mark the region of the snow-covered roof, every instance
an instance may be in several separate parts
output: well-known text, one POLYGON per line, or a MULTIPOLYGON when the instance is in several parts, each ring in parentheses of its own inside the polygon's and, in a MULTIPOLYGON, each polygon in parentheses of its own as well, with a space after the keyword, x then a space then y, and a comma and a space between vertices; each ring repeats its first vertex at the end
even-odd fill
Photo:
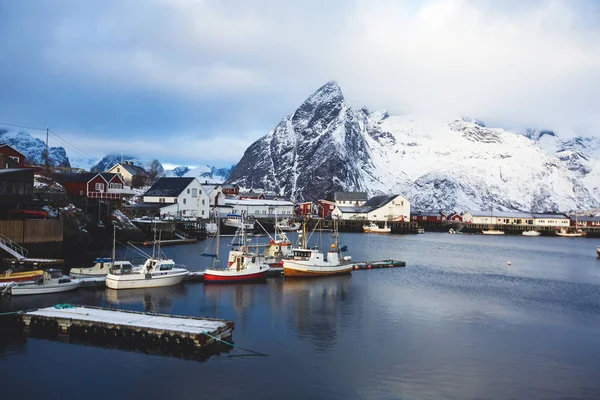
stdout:
POLYGON ((343 213, 366 213, 366 210, 362 207, 342 206, 337 206, 338 210, 343 213))
POLYGON ((149 188, 143 196, 154 196, 175 197, 182 193, 190 184, 196 178, 190 177, 186 177, 174 178, 170 177, 166 178, 161 178, 149 188))

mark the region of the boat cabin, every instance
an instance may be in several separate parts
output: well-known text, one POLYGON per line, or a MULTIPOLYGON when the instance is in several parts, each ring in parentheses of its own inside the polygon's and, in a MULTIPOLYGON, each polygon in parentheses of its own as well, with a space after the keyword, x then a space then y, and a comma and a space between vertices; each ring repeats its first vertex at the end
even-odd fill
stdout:
POLYGON ((111 275, 124 275, 131 274, 133 270, 133 266, 131 263, 127 262, 116 262, 111 266, 110 271, 111 275))

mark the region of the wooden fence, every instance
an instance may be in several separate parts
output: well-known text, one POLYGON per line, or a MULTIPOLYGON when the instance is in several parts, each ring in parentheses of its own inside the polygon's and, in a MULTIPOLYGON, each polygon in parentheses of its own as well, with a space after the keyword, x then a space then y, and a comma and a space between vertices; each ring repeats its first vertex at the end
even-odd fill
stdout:
POLYGON ((53 219, 51 220, 0 220, 0 234, 19 244, 38 243, 63 242, 63 221, 59 219, 53 219))

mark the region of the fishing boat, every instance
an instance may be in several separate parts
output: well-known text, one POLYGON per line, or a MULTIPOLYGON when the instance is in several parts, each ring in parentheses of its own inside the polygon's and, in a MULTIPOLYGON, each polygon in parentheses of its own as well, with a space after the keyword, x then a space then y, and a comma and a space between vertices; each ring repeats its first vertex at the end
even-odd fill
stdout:
POLYGON ((244 228, 245 224, 242 217, 240 226, 231 242, 239 246, 229 252, 227 267, 220 269, 219 248, 220 237, 218 232, 215 241, 215 251, 212 266, 204 271, 204 283, 230 283, 260 281, 264 281, 270 268, 255 251, 250 253, 247 239, 244 228))
POLYGON ((77 268, 71 268, 69 275, 74 278, 97 277, 105 277, 113 263, 113 258, 98 258, 94 260, 94 266, 86 268, 85 267, 77 268))
POLYGON ((33 281, 39 278, 43 275, 44 271, 42 270, 37 270, 22 272, 14 272, 10 269, 9 269, 0 275, 0 283, 12 282, 33 281))
POLYGON ((351 256, 342 257, 337 222, 338 221, 334 221, 334 228, 330 250, 327 252, 326 256, 316 248, 309 248, 306 227, 306 220, 302 225, 302 231, 299 235, 298 240, 298 245, 292 249, 292 255, 288 258, 282 259, 285 277, 311 277, 337 275, 348 274, 352 272, 351 256))
POLYGON ((387 222, 385 222, 384 227, 380 227, 374 222, 370 222, 369 225, 363 225, 363 231, 366 233, 390 233, 392 228, 388 227, 387 222))
POLYGON ((140 250, 132 246, 136 250, 147 257, 146 261, 140 266, 135 267, 128 261, 114 262, 106 276, 106 286, 111 289, 123 289, 146 288, 169 286, 181 283, 190 272, 182 266, 177 266, 172 259, 164 257, 160 249, 160 237, 157 243, 155 229, 152 255, 147 255, 140 250))
POLYGON ((541 234, 541 232, 534 230, 527 230, 522 232, 522 236, 527 236, 531 237, 540 236, 541 234))
POLYGON ((575 230, 571 230, 562 228, 554 233, 557 234, 555 235, 562 237, 581 237, 585 235, 583 231, 579 229, 575 230))
POLYGON ((301 228, 301 223, 297 222, 290 223, 288 220, 282 220, 278 222, 277 221, 275 227, 281 231, 284 232, 296 231, 301 228))
POLYGON ((80 285, 80 280, 72 280, 69 276, 64 276, 61 270, 57 269, 47 269, 35 282, 27 283, 18 283, 10 287, 10 293, 15 296, 20 295, 28 295, 47 294, 64 292, 76 289, 80 285))
POLYGON ((245 230, 250 230, 254 229, 254 222, 244 222, 243 216, 239 214, 227 214, 227 218, 225 219, 224 224, 226 226, 237 228, 242 228, 245 230))

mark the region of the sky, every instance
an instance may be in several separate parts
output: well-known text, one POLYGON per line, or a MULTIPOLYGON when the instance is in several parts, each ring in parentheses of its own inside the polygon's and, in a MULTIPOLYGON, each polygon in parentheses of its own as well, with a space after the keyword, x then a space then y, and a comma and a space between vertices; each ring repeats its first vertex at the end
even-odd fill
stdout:
MULTIPOLYGON (((482 119, 489 126, 541 128, 600 135, 600 2, 589 0, 431 0, 427 1, 357 0, 307 0, 300 2, 256 0, 130 0, 92 1, 0 0, 0 122, 50 129, 88 155, 99 157, 126 152, 144 159, 158 158, 164 164, 229 166, 238 162, 246 148, 299 106, 306 97, 328 80, 337 80, 349 104, 422 117, 450 119, 466 115, 482 119)), ((67 146, 69 156, 83 156, 67 146)))

